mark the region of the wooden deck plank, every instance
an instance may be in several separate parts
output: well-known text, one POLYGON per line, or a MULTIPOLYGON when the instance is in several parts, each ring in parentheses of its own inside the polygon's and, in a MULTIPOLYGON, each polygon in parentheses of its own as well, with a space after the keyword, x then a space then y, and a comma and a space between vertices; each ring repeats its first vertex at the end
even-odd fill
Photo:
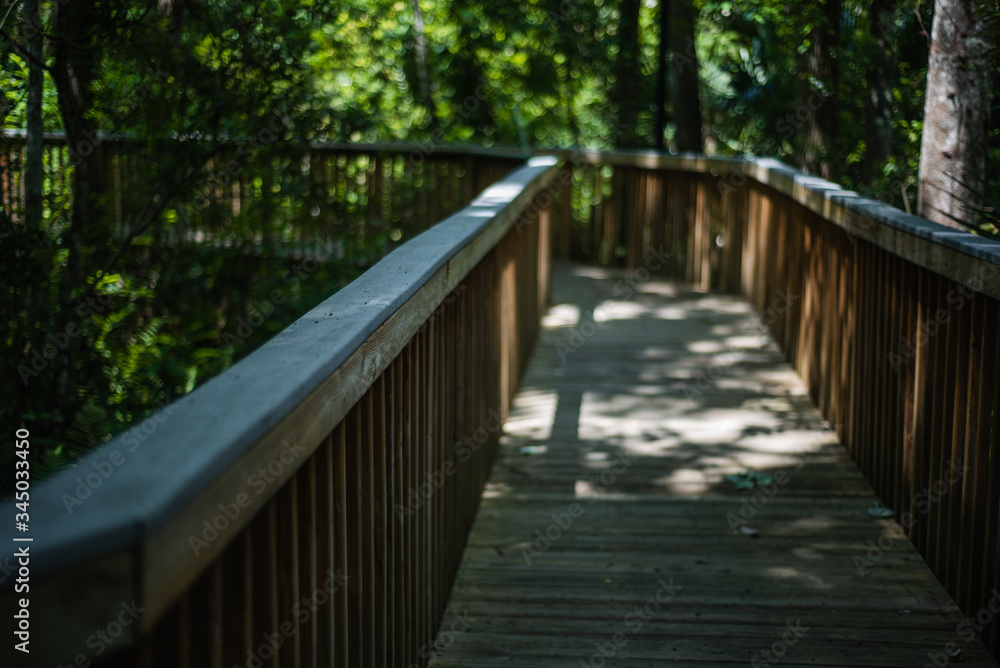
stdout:
POLYGON ((746 305, 738 300, 659 281, 638 285, 619 274, 567 265, 554 267, 552 307, 505 427, 501 455, 492 471, 434 649, 430 649, 430 666, 729 666, 734 664, 809 666, 920 666, 949 661, 958 648, 962 666, 997 666, 983 646, 961 630, 963 617, 894 521, 869 518, 875 496, 808 398, 806 391, 746 305), (724 477, 745 470, 771 474, 774 484, 752 492, 738 491, 724 477), (743 534, 742 526, 758 531, 755 538, 743 534))

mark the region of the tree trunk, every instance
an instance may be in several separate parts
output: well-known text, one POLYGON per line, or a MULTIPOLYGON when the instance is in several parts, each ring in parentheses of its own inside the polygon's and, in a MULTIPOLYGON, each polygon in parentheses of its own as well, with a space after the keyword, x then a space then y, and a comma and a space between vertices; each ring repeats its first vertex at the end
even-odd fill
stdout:
POLYGON ((671 5, 674 11, 671 44, 673 67, 675 74, 675 84, 673 88, 673 112, 677 129, 676 137, 677 149, 682 152, 703 152, 702 135, 702 124, 699 93, 698 62, 694 39, 695 32, 695 12, 692 0, 675 0, 671 5))
MULTIPOLYGON (((103 221, 100 204, 103 187, 102 178, 103 152, 96 122, 88 115, 93 103, 93 85, 96 75, 95 50, 91 47, 87 25, 91 23, 88 3, 72 2, 57 5, 55 12, 53 80, 55 84, 71 162, 74 166, 70 219, 63 235, 63 243, 68 249, 67 270, 62 274, 59 286, 59 312, 55 318, 57 331, 64 331, 68 324, 76 321, 75 302, 76 292, 86 286, 83 262, 84 250, 90 240, 98 241, 102 237, 100 225, 103 221)), ((77 357, 82 337, 70 337, 69 345, 55 360, 55 386, 53 396, 54 412, 52 421, 55 441, 61 442, 64 432, 64 416, 70 414, 72 404, 75 400, 68 385, 69 366, 77 357)))
POLYGON ((615 82, 613 96, 617 110, 615 135, 615 145, 620 148, 639 147, 638 123, 639 119, 640 74, 638 61, 639 51, 639 18, 640 4, 639 0, 622 0, 620 18, 618 28, 618 42, 619 48, 615 71, 615 82))
POLYGON ((43 161, 43 135, 44 129, 42 115, 44 76, 42 68, 42 34, 40 28, 38 0, 25 0, 22 10, 28 41, 27 45, 30 56, 27 63, 29 72, 26 106, 26 139, 25 186, 25 205, 24 218, 27 226, 38 229, 42 220, 43 161))
POLYGON ((991 73, 987 56, 993 39, 977 12, 975 0, 935 0, 927 82, 919 172, 918 214, 941 224, 959 227, 953 217, 975 225, 979 217, 975 210, 963 203, 967 198, 967 190, 958 181, 982 189, 986 166, 991 73))
POLYGON ((428 115, 428 128, 433 138, 438 139, 440 135, 439 124, 436 107, 433 96, 428 67, 428 45, 422 11, 418 0, 411 0, 410 4, 414 15, 413 31, 414 35, 414 54, 421 101, 428 115))
POLYGON ((835 181, 840 175, 840 161, 834 149, 837 140, 839 107, 837 97, 839 85, 839 69, 833 55, 839 48, 839 31, 841 8, 841 0, 825 0, 819 4, 801 3, 796 7, 801 20, 811 17, 812 29, 803 37, 808 39, 809 47, 797 56, 796 110, 795 114, 798 131, 798 166, 805 171, 835 181))
POLYGON ((868 103, 865 109, 865 136, 867 149, 863 166, 863 177, 865 182, 871 184, 879 175, 879 169, 892 154, 892 127, 893 107, 892 84, 892 43, 891 36, 894 26, 892 18, 896 7, 896 0, 873 0, 870 11, 870 22, 869 31, 874 43, 875 51, 869 63, 868 72, 868 103))
POLYGON ((656 114, 657 118, 655 140, 655 147, 659 150, 664 150, 666 129, 668 120, 666 107, 669 76, 667 65, 667 54, 669 49, 670 35, 670 0, 660 0, 658 13, 659 23, 659 34, 656 95, 656 114))

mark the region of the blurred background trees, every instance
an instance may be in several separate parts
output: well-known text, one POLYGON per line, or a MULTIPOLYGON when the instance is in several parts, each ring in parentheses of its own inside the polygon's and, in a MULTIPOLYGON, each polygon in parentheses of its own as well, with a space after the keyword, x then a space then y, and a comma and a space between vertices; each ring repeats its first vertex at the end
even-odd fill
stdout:
POLYGON ((23 163, 0 166, 23 174, 24 210, 0 212, 0 302, 4 313, 2 422, 33 421, 49 465, 58 466, 219 372, 369 265, 403 235, 392 225, 347 236, 310 280, 296 282, 276 315, 239 346, 224 337, 237 319, 252 313, 257 296, 275 290, 295 263, 274 250, 290 239, 272 219, 316 216, 309 198, 322 172, 293 150, 314 142, 406 142, 547 148, 651 148, 774 157, 916 213, 995 234, 1000 161, 998 5, 981 0, 736 2, 716 0, 517 0, 505 4, 459 0, 250 0, 26 0, 4 6, 0 31, 0 123, 27 134, 23 163), (249 187, 267 205, 238 215, 214 202, 234 178, 264 166, 249 187), (80 319, 81 309, 91 311, 84 333, 68 337, 64 352, 22 384, 23 365, 80 319), (221 230, 214 247, 170 235, 195 210, 221 230), (65 132, 72 165, 61 169, 42 146, 42 132, 65 132), (111 155, 101 137, 129 142, 128 160, 111 155), (53 201, 57 184, 68 183, 69 201, 53 201), (110 173, 130 175, 127 183, 108 183, 110 173))

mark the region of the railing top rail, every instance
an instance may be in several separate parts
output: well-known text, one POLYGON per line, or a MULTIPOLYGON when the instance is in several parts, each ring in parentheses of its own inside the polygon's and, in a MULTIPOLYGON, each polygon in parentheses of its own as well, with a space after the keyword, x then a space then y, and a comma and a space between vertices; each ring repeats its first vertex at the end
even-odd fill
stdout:
MULTIPOLYGON (((143 550, 146 569, 150 561, 182 558, 193 559, 185 543, 168 555, 150 554, 149 539, 171 521, 186 533, 192 522, 178 522, 176 516, 208 488, 213 498, 233 498, 261 462, 273 461, 279 454, 289 454, 303 463, 320 439, 335 426, 445 298, 500 239, 558 173, 555 158, 535 158, 483 192, 470 205, 394 250, 366 273, 299 319, 255 352, 209 382, 88 455, 77 467, 62 471, 31 492, 33 575, 56 571, 119 551, 143 550)), ((262 502, 281 486, 275 484, 259 497, 262 502)), ((2 504, 9 516, 14 512, 13 499, 2 504)))

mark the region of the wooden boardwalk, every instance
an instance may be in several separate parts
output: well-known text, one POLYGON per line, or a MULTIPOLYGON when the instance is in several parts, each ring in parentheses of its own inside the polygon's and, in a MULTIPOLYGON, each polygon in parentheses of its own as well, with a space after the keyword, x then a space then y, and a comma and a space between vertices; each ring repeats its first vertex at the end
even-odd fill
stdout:
POLYGON ((810 402, 797 378, 741 300, 591 268, 556 266, 553 277, 552 305, 504 433, 502 451, 486 490, 435 646, 425 649, 433 666, 659 666, 802 665, 851 666, 998 665, 962 625, 963 617, 894 521, 868 517, 876 497, 810 402), (724 477, 746 471, 771 475, 752 492, 739 490, 724 477))

